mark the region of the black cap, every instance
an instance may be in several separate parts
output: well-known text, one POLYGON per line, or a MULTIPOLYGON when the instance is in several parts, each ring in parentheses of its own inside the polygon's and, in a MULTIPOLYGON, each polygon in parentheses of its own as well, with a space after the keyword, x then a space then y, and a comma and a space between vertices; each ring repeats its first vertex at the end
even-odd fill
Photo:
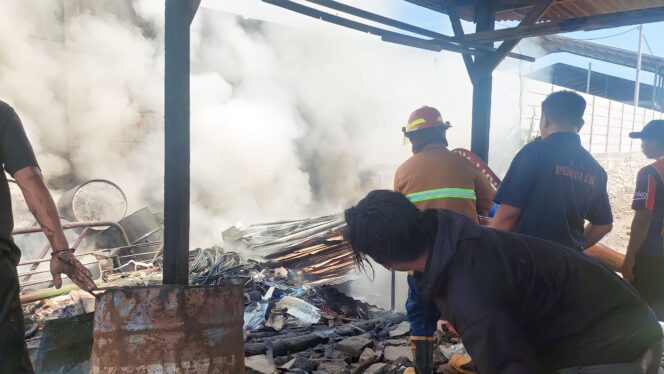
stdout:
POLYGON ((652 139, 662 141, 664 141, 664 120, 653 120, 646 124, 640 132, 630 132, 629 135, 630 138, 641 139, 652 139))

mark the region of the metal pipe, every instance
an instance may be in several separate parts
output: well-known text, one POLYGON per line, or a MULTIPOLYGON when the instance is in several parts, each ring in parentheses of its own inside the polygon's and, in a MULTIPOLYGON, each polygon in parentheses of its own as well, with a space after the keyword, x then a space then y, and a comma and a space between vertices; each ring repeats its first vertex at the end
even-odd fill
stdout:
MULTIPOLYGON (((36 274, 45 273, 50 272, 50 269, 42 269, 40 270, 32 270, 24 272, 18 273, 18 277, 25 276, 30 276, 36 274)), ((98 261, 94 261, 92 262, 81 263, 85 266, 86 265, 91 265, 98 264, 98 261)), ((29 280, 29 278, 24 280, 24 282, 28 280, 29 280)))
POLYGON ((639 33, 638 52, 637 57, 636 76, 635 81, 634 102, 634 106, 637 107, 639 106, 640 84, 640 74, 642 62, 642 52, 643 30, 643 26, 642 23, 639 27, 639 33))
POLYGON ((395 310, 396 300, 395 301, 396 295, 395 296, 396 290, 396 274, 394 270, 392 270, 391 273, 391 301, 390 303, 391 307, 390 307, 393 312, 395 310))
MULTIPOLYGON (((74 243, 71 248, 72 248, 76 250, 89 230, 89 227, 86 227, 79 235, 74 243)), ((39 255, 37 259, 43 259, 46 255, 51 247, 50 243, 47 243, 47 244, 39 255)), ((36 263, 31 266, 31 270, 36 270, 39 265, 36 263)), ((23 280, 24 282, 29 280, 32 277, 29 273, 23 280)))
MULTIPOLYGON (((131 245, 131 244, 123 227, 116 222, 104 221, 100 221, 96 222, 82 222, 68 223, 61 225, 64 230, 86 227, 96 227, 111 226, 117 229, 120 233, 123 241, 127 246, 131 245)), ((15 229, 12 233, 12 235, 20 235, 41 232, 44 230, 40 227, 28 227, 26 228, 21 228, 15 229)))
POLYGON ((591 75, 592 71, 592 62, 589 62, 588 65, 587 77, 586 88, 586 93, 589 94, 590 92, 591 75))
POLYGON ((165 155, 164 194, 164 238, 165 246, 164 253, 163 284, 188 285, 188 259, 190 212, 190 25, 193 15, 190 1, 174 0, 166 0, 165 10, 165 155))
POLYGON ((592 149, 594 130, 595 107, 595 96, 592 96, 593 100, 592 101, 592 108, 590 126, 590 130, 589 143, 588 152, 591 152, 592 149))
POLYGON ((605 146, 605 153, 608 153, 609 145, 609 139, 611 123, 612 105, 613 100, 609 100, 609 104, 607 118, 607 128, 605 146))

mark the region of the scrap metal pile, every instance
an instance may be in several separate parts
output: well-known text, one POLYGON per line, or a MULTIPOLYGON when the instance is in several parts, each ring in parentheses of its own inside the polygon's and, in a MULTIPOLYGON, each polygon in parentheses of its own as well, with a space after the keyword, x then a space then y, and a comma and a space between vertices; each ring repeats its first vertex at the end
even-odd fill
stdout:
MULTIPOLYGON (((375 364, 398 373, 409 365, 410 356, 402 314, 389 312, 347 296, 336 287, 355 277, 353 253, 342 236, 345 225, 342 213, 316 218, 231 227, 223 232, 224 245, 192 249, 189 254, 189 284, 194 285, 217 285, 229 280, 243 284, 245 295, 244 324, 248 371, 269 372, 263 368, 253 369, 257 361, 279 367, 282 372, 309 372, 314 369, 331 372, 363 371, 375 364), (390 344, 381 343, 382 339, 394 339, 390 344)), ((162 283, 163 253, 163 217, 146 207, 126 215, 126 203, 120 188, 108 181, 94 180, 75 187, 59 204, 62 211, 69 212, 63 221, 78 256, 91 270, 100 289, 120 287, 157 285, 162 283), (105 195, 113 195, 114 201, 110 204, 103 201, 105 195)), ((47 254, 50 248, 37 227, 28 226, 16 229, 15 236, 24 250, 24 259, 18 268, 21 281, 21 300, 26 318, 26 338, 36 367, 84 368, 92 340, 91 319, 98 298, 82 291, 70 283, 55 291, 49 277, 47 254), (67 346, 53 346, 54 338, 67 332, 67 346)))
POLYGON ((262 259, 261 263, 265 268, 276 269, 284 268, 289 274, 289 281, 302 285, 314 286, 324 284, 338 284, 343 283, 351 279, 354 268, 353 254, 347 242, 345 242, 342 235, 345 224, 342 213, 317 218, 252 225, 246 228, 234 226, 223 232, 225 244, 238 251, 247 251, 254 256, 258 256, 262 259))

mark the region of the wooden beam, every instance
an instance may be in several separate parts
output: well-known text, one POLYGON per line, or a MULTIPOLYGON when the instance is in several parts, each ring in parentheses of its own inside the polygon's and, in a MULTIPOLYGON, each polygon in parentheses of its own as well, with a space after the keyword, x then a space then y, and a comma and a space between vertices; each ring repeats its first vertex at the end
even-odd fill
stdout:
POLYGON ((614 13, 567 19, 557 22, 548 22, 530 25, 484 32, 478 32, 466 35, 465 40, 472 42, 494 42, 504 40, 510 40, 561 33, 577 31, 581 30, 585 31, 657 22, 664 20, 664 7, 650 8, 614 13))
POLYGON ((455 42, 454 38, 446 35, 422 28, 406 23, 366 11, 355 7, 332 0, 306 0, 306 1, 345 13, 396 28, 414 33, 420 35, 449 42, 455 42))
MULTIPOLYGON (((484 45, 461 45, 455 38, 406 23, 363 10, 355 7, 332 0, 306 0, 309 2, 335 10, 371 21, 430 38, 435 42, 452 43, 460 47, 479 50, 489 52, 494 52, 495 48, 484 45)), ((424 49, 439 51, 446 48, 440 48, 434 43, 423 43, 417 40, 411 40, 397 43, 413 46, 418 45, 426 46, 424 49)), ((516 53, 510 53, 509 57, 520 59, 533 62, 534 58, 516 53)), ((392 42, 405 39, 391 35, 383 38, 384 40, 392 42)), ((471 61, 473 60, 468 56, 471 61)))
POLYGON ((425 49, 435 51, 447 50, 464 54, 485 54, 488 52, 475 50, 450 42, 435 39, 424 39, 411 36, 354 21, 312 8, 303 5, 289 0, 262 0, 265 2, 274 5, 305 15, 328 22, 359 31, 379 36, 384 40, 396 43, 425 49))
MULTIPOLYGON (((457 40, 464 41, 465 32, 464 31, 459 17, 456 11, 456 0, 445 0, 445 5, 451 24, 454 34, 457 40)), ((474 62, 471 56, 467 55, 463 55, 463 59, 469 76, 472 82, 474 79, 474 62)))
MULTIPOLYGON (((515 39, 513 40, 507 40, 503 42, 493 54, 483 61, 481 65, 476 66, 477 69, 482 71, 484 70, 493 71, 504 59, 511 50, 519 43, 521 39, 515 39)), ((522 20, 517 27, 520 27, 534 24, 538 20, 549 10, 556 0, 540 0, 522 20)))

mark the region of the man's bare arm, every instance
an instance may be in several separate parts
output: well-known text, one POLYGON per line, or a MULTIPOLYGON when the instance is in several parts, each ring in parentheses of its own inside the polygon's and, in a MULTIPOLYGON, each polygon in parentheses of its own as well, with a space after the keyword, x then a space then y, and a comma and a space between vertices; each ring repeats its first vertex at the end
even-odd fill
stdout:
POLYGON ((598 242, 608 234, 612 230, 613 226, 612 224, 602 225, 595 225, 589 222, 584 229, 584 250, 590 248, 598 242))
POLYGON ((36 167, 27 167, 17 171, 13 175, 22 192, 30 211, 42 228, 52 248, 55 250, 68 248, 68 243, 63 231, 56 206, 45 184, 40 170, 36 167))
POLYGON ((506 231, 512 231, 518 221, 521 214, 521 209, 511 206, 507 204, 501 204, 495 214, 493 220, 491 227, 495 229, 506 231))
POLYGON ((53 250, 50 267, 55 287, 60 288, 62 284, 62 274, 66 274, 73 282, 83 289, 89 291, 96 288, 89 270, 82 265, 68 249, 68 243, 63 231, 56 206, 45 184, 39 168, 35 167, 27 167, 16 171, 13 175, 23 194, 30 211, 39 223, 53 250))

